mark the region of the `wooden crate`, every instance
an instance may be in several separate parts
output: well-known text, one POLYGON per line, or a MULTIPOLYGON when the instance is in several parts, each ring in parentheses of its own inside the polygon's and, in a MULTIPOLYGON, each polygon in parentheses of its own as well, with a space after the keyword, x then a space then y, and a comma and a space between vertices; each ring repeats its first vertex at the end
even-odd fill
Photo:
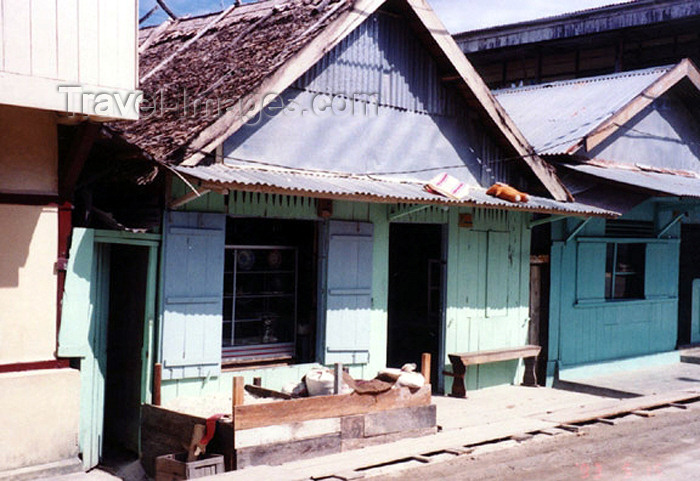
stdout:
POLYGON ((177 454, 168 454, 157 457, 155 461, 155 481, 175 481, 199 478, 224 472, 224 455, 214 454, 205 455, 203 459, 187 462, 187 453, 179 453, 177 454))
MULTIPOLYGON (((219 420, 213 440, 207 447, 207 453, 222 453, 225 459, 224 465, 227 471, 263 464, 279 464, 293 460, 330 454, 393 441, 401 438, 427 435, 436 433, 436 408, 431 403, 431 388, 429 385, 413 392, 407 388, 393 389, 376 395, 354 393, 342 395, 313 397, 258 404, 235 406, 233 420, 219 420)), ((158 456, 175 451, 188 444, 195 424, 204 424, 206 419, 145 404, 142 408, 142 461, 149 475, 154 471, 154 460, 158 456)))

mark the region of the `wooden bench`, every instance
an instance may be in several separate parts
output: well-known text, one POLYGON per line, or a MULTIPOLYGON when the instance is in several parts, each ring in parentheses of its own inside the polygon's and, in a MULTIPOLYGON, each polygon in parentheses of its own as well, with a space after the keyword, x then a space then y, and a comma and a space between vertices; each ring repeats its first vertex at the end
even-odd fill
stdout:
POLYGON ((541 346, 531 345, 526 345, 512 348, 508 348, 452 354, 448 355, 453 368, 452 372, 445 371, 443 374, 454 377, 451 396, 456 397, 466 397, 466 392, 464 380, 467 366, 485 364, 495 362, 520 359, 524 359, 525 369, 523 385, 532 386, 537 386, 536 372, 535 369, 536 365, 536 361, 541 349, 541 346))

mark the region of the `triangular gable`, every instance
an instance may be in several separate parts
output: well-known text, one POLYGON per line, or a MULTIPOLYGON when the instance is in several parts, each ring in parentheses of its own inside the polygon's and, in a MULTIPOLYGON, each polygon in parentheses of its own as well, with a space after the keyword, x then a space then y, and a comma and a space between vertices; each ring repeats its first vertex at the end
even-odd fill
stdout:
MULTIPOLYGON (((454 82, 473 108, 478 111, 486 125, 493 130, 504 144, 513 151, 513 156, 522 158, 556 200, 570 200, 570 196, 549 166, 537 156, 502 108, 495 101, 487 88, 447 31, 424 0, 355 0, 348 9, 347 2, 333 2, 299 35, 289 37, 289 51, 298 48, 294 54, 283 56, 284 60, 277 67, 275 62, 281 54, 269 60, 268 64, 275 66, 271 74, 265 75, 256 85, 253 92, 239 92, 248 95, 249 102, 245 107, 252 105, 253 109, 241 108, 241 103, 235 104, 224 114, 206 125, 197 125, 192 121, 192 126, 177 134, 177 150, 165 151, 166 158, 158 159, 172 161, 175 157, 184 165, 195 165, 273 100, 269 92, 283 92, 323 57, 328 52, 384 4, 400 9, 408 17, 415 32, 425 42, 432 54, 441 59, 446 80, 454 82), (298 40, 305 35, 311 39, 298 40)), ((140 140, 150 135, 149 142, 154 143, 159 136, 167 136, 169 130, 166 126, 156 127, 139 133, 139 127, 124 127, 126 138, 138 146, 140 140), (129 136, 130 131, 138 134, 129 136)), ((169 79, 161 72, 148 79, 166 84, 169 79)), ((246 38, 244 31, 228 40, 244 42, 246 38)), ((174 76, 187 75, 187 72, 175 72, 174 76)), ((149 56, 147 48, 143 56, 149 56)), ((193 57, 192 62, 201 61, 193 57)))
POLYGON ((593 148, 585 152, 585 157, 620 164, 620 167, 635 167, 643 171, 653 171, 682 174, 686 172, 694 172, 700 176, 700 91, 688 82, 682 82, 660 95, 628 120, 624 123, 610 124, 617 128, 593 148))
POLYGON ((524 164, 503 160, 512 157, 511 151, 502 148, 495 133, 481 124, 474 110, 451 82, 443 82, 439 64, 415 35, 404 17, 380 9, 332 49, 257 116, 232 134, 223 144, 223 159, 226 164, 247 167, 270 166, 311 171, 360 174, 426 181, 445 171, 469 185, 487 187, 498 181, 524 186, 522 171, 524 164))
POLYGON ((657 67, 639 71, 624 72, 597 77, 560 81, 534 86, 494 91, 495 95, 540 155, 576 154, 586 154, 602 144, 658 98, 683 81, 687 81, 700 90, 700 74, 692 62, 687 59, 672 67, 657 67))
POLYGON ((694 85, 696 89, 700 90, 700 70, 688 59, 684 59, 665 74, 656 80, 622 108, 591 130, 586 136, 580 147, 584 147, 586 151, 591 151, 611 136, 622 126, 626 124, 660 97, 683 80, 687 79, 694 85))

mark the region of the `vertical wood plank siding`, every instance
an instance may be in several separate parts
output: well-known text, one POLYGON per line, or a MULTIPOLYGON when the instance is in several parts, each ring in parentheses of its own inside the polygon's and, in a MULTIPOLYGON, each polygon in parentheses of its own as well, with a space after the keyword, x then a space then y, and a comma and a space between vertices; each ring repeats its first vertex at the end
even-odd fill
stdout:
MULTIPOLYGON (((556 367, 562 369, 594 363, 666 352, 675 349, 677 334, 679 248, 678 240, 680 232, 677 226, 669 233, 671 239, 649 239, 646 245, 645 280, 645 299, 609 301, 604 300, 606 242, 581 242, 582 237, 603 237, 605 233, 605 220, 597 219, 588 224, 576 238, 567 243, 563 241, 577 224, 576 220, 554 224, 551 262, 549 376, 554 375, 556 367)), ((653 201, 648 201, 630 212, 623 218, 633 220, 654 220, 657 231, 670 220, 671 212, 657 211, 653 201)))
POLYGON ((95 86, 125 89, 136 89, 136 32, 137 2, 130 0, 0 0, 0 71, 68 82, 78 82, 95 86))

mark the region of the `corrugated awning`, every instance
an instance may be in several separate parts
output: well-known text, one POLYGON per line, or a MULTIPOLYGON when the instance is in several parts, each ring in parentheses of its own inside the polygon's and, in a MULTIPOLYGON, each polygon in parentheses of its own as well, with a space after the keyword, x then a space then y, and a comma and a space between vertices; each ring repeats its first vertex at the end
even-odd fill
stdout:
POLYGON ((354 174, 322 173, 289 169, 268 169, 234 166, 222 164, 214 164, 205 166, 180 166, 174 168, 180 173, 199 180, 202 187, 216 191, 227 190, 239 190, 323 198, 384 203, 404 203, 450 205, 463 205, 541 213, 560 214, 578 216, 617 217, 618 213, 575 202, 561 202, 532 195, 527 203, 513 203, 487 195, 483 187, 470 187, 467 196, 459 200, 455 200, 425 191, 425 181, 406 179, 401 180, 354 174))
POLYGON ((636 187, 659 193, 682 197, 700 198, 700 179, 695 177, 637 170, 608 167, 601 167, 583 164, 561 164, 562 167, 593 176, 602 179, 636 187))

